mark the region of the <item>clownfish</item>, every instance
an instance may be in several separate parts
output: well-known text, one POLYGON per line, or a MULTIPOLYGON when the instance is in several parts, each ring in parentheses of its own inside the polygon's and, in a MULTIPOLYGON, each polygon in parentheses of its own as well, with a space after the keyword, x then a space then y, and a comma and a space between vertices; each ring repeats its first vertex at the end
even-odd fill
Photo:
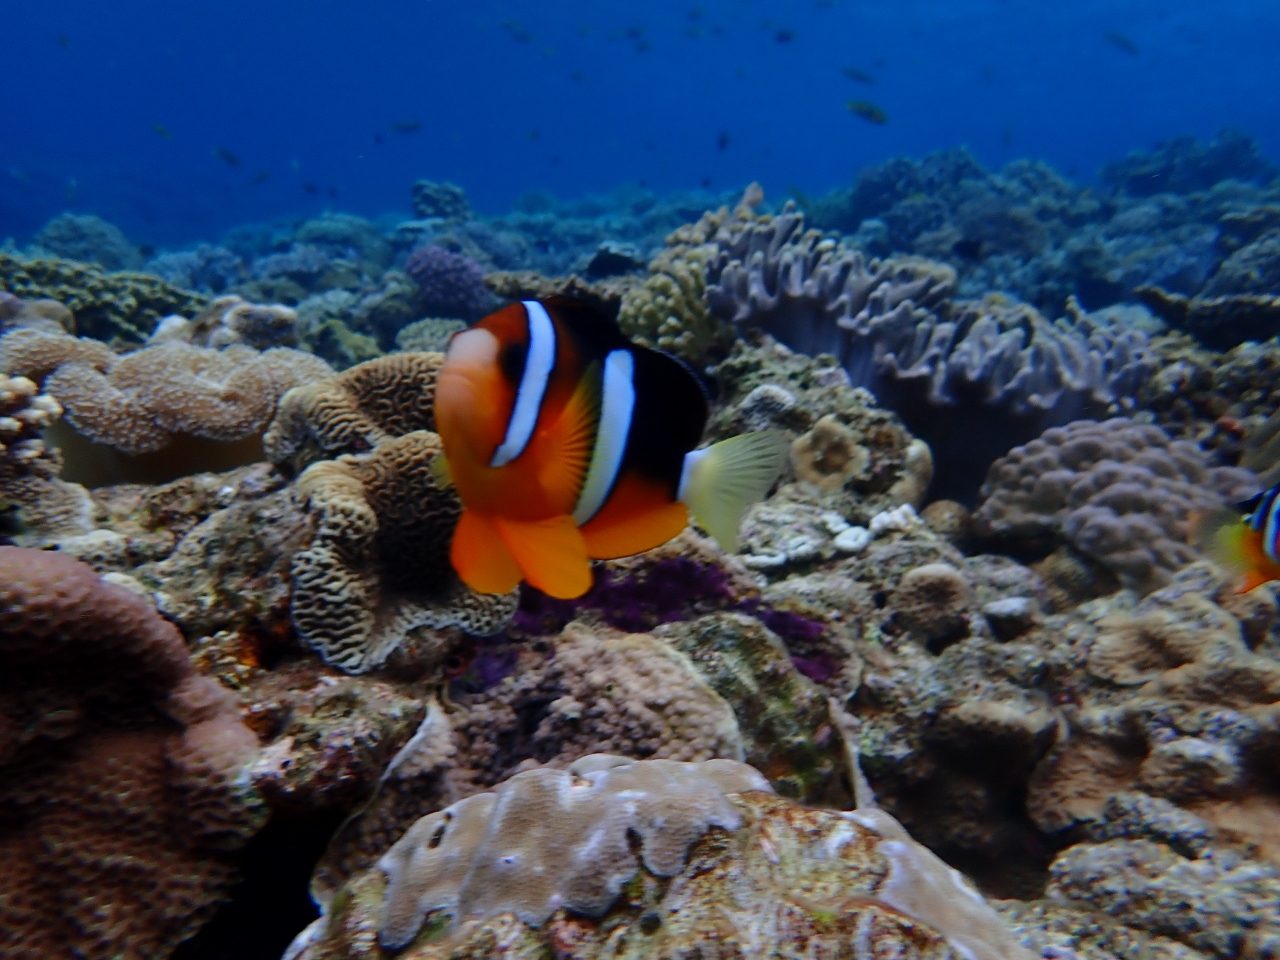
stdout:
POLYGON ((678 359, 630 342, 614 323, 587 305, 565 296, 514 303, 494 312, 451 339, 436 385, 435 418, 444 453, 444 470, 456 489, 463 508, 449 550, 458 577, 479 593, 507 592, 523 580, 553 597, 574 599, 591 587, 590 560, 629 556, 657 547, 679 534, 693 517, 728 551, 736 550, 740 520, 747 506, 765 495, 786 466, 787 443, 776 431, 743 434, 697 450, 709 413, 707 397, 697 377, 678 359))
POLYGON ((1208 548, 1216 562, 1239 577, 1237 593, 1245 593, 1265 583, 1280 580, 1280 483, 1237 505, 1235 509, 1210 515, 1199 524, 1197 539, 1208 548))

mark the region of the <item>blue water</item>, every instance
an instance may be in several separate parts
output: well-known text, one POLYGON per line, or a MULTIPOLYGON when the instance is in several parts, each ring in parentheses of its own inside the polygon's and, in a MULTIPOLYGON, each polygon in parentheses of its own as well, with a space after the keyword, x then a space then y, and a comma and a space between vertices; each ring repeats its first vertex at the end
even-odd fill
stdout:
POLYGON ((762 0, 659 0, 650 3, 468 0, 311 0, 304 2, 94 0, 5 0, 4 84, 0 89, 0 236, 24 237, 62 209, 102 214, 143 244, 212 237, 238 222, 337 209, 370 215, 408 211, 408 187, 415 178, 447 179, 465 185, 477 210, 499 212, 532 190, 573 197, 627 183, 666 188, 735 188, 757 178, 775 198, 793 188, 812 193, 847 183, 864 165, 964 144, 991 167, 1022 156, 1042 159, 1081 181, 1126 152, 1176 135, 1210 136, 1227 125, 1253 136, 1271 159, 1280 159, 1280 88, 1274 42, 1280 31, 1280 4, 1272 0, 1047 3, 1042 0, 813 0, 784 4, 762 0), (846 109, 848 100, 869 100, 889 117, 879 126, 846 109), (867 75, 871 84, 845 75, 847 67, 867 75))

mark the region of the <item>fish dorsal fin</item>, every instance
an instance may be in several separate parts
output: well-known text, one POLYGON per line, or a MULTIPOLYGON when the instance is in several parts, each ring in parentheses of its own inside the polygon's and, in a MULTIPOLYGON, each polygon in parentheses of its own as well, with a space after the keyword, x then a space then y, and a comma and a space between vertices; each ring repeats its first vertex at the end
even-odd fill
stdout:
POLYGON ((735 436, 719 442, 706 449, 693 451, 687 456, 679 490, 679 499, 687 504, 694 520, 708 532, 727 553, 738 549, 740 522, 748 506, 764 497, 785 468, 789 449, 785 436, 780 431, 762 431, 735 436))
POLYGON ((498 534, 528 583, 552 597, 570 599, 583 595, 591 586, 590 563, 582 535, 572 517, 568 514, 544 519, 528 521, 497 518, 493 521, 498 534))
POLYGON ((598 433, 602 402, 602 376, 599 361, 593 361, 587 368, 555 421, 546 432, 539 479, 544 489, 551 493, 556 501, 572 505, 576 500, 584 483, 598 433))

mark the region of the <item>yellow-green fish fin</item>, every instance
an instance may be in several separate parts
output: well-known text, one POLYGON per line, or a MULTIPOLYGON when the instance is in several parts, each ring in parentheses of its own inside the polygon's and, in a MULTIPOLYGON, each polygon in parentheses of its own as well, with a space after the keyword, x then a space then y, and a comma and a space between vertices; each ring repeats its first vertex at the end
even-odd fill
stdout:
POLYGON ((785 435, 778 431, 763 431, 735 436, 688 455, 679 496, 688 507, 696 523, 707 531, 726 552, 735 552, 739 544, 739 529, 743 515, 750 504, 763 498, 782 473, 786 465, 789 447, 785 435))

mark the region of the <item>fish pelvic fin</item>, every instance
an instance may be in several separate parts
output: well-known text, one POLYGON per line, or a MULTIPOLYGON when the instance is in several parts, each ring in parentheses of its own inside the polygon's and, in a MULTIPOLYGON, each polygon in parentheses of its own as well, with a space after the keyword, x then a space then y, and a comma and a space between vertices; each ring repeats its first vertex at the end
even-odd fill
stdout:
POLYGON ((787 463, 789 446, 783 433, 771 430, 738 435, 686 455, 677 498, 686 504, 695 522, 706 530, 727 553, 738 549, 741 520, 748 506, 762 499, 781 475, 787 463))
POLYGON ((590 564, 582 534, 570 514, 530 521, 498 518, 493 521, 498 536, 528 583, 552 597, 571 600, 587 592, 592 583, 590 564))
POLYGON ((495 518, 464 509, 453 534, 450 552, 451 562, 460 579, 470 588, 481 593, 495 594, 506 593, 515 588, 521 580, 521 570, 515 558, 500 535, 495 518))

